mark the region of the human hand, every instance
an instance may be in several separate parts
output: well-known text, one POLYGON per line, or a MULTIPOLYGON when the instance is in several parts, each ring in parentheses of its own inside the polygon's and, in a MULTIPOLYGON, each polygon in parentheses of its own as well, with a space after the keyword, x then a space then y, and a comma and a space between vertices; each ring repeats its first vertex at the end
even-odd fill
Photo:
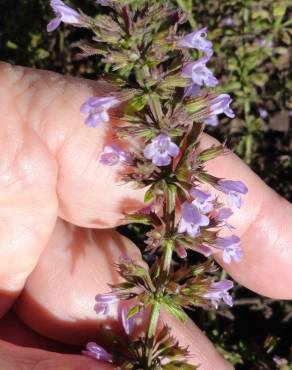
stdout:
MULTIPOLYGON (((118 313, 113 310, 109 318, 97 317, 93 309, 95 294, 108 291, 107 283, 117 281, 118 277, 112 267, 121 255, 128 254, 135 259, 141 258, 137 248, 128 240, 113 230, 106 230, 121 223, 123 212, 135 211, 142 206, 144 191, 118 182, 118 168, 104 166, 98 162, 98 155, 110 137, 109 132, 102 127, 91 129, 83 125, 83 118, 79 112, 79 106, 91 95, 102 95, 109 90, 109 86, 91 81, 63 77, 53 73, 15 67, 2 63, 0 67, 0 140, 1 146, 0 169, 0 202, 1 206, 0 229, 0 310, 2 317, 14 306, 18 316, 30 327, 48 338, 71 344, 84 344, 88 341, 98 339, 98 324, 106 322, 114 327, 119 327, 118 313)), ((269 188, 247 167, 235 155, 231 154, 209 162, 208 168, 213 175, 242 180, 249 188, 244 205, 233 217, 231 222, 237 229, 237 234, 241 237, 244 256, 239 264, 224 265, 225 270, 237 281, 258 293, 275 298, 292 298, 291 288, 292 232, 288 226, 292 216, 292 206, 269 188)), ((110 366, 81 356, 63 355, 37 349, 28 349, 1 341, 0 356, 0 368, 25 369, 110 369, 110 366)), ((185 326, 163 314, 163 318, 173 329, 181 344, 189 345, 193 364, 201 364, 201 370, 220 370, 231 368, 214 349, 209 341, 191 321, 185 326)), ((33 343, 37 348, 58 349, 54 344, 30 333, 24 339, 22 325, 13 325, 13 319, 2 319, 2 331, 0 325, 0 337, 23 345, 33 343), (7 324, 15 334, 8 338, 7 324)), ((202 146, 208 146, 215 140, 204 135, 202 146)), ((218 256, 218 263, 224 264, 218 256)))

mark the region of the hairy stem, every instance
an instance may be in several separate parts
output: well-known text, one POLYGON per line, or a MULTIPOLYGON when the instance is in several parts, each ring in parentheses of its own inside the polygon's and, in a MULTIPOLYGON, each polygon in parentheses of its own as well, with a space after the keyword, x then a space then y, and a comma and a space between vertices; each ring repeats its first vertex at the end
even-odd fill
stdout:
POLYGON ((159 302, 155 302, 152 306, 149 321, 147 333, 146 344, 146 358, 147 368, 151 369, 153 353, 154 337, 155 333, 156 333, 158 321, 160 313, 160 304, 159 302))
MULTIPOLYGON (((157 330, 157 325, 159 319, 161 304, 158 300, 154 302, 152 306, 149 320, 146 341, 146 360, 148 368, 151 369, 152 359, 153 355, 154 337, 157 330)), ((159 285, 156 287, 156 291, 159 295, 163 289, 164 284, 168 277, 171 265, 173 249, 174 249, 173 241, 169 238, 164 241, 163 246, 162 269, 160 273, 159 285)), ((166 194, 164 208, 164 219, 166 231, 166 234, 170 236, 174 224, 175 216, 175 211, 168 212, 172 207, 170 203, 174 201, 172 200, 167 191, 166 194)))

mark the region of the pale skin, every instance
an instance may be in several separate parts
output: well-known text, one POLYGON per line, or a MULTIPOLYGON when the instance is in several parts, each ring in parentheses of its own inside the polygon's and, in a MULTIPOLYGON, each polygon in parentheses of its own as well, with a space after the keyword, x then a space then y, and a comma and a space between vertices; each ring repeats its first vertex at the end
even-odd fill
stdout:
MULTIPOLYGON (((118 180, 118 168, 102 166, 98 161, 98 155, 109 138, 104 125, 94 130, 85 126, 78 107, 91 95, 102 96, 111 88, 102 84, 80 79, 66 78, 54 73, 15 67, 0 63, 0 210, 0 314, 3 318, 0 322, 0 368, 30 370, 63 369, 69 370, 113 369, 110 365, 77 355, 57 353, 63 350, 54 340, 69 344, 82 344, 98 338, 98 325, 105 320, 114 326, 118 319, 113 312, 110 318, 97 317, 93 309, 95 295, 109 290, 106 283, 118 281, 113 266, 121 254, 129 253, 132 258, 140 259, 140 254, 134 244, 111 229, 121 223, 123 211, 134 211, 142 206, 144 190, 133 189, 131 185, 122 185, 118 180), (14 307, 16 314, 7 314, 14 307), (18 317, 26 323, 28 327, 24 327, 18 317), (31 332, 30 327, 42 335, 31 332)), ((237 228, 236 233, 242 238, 243 262, 224 265, 218 255, 217 260, 236 281, 260 294, 278 299, 292 299, 292 268, 292 206, 271 189, 232 153, 208 163, 208 168, 213 175, 244 181, 250 192, 244 197, 244 206, 229 220, 237 228)), ((233 368, 216 351, 210 342, 194 324, 190 323, 184 326, 163 314, 162 319, 172 326, 173 332, 183 345, 188 345, 193 356, 190 362, 201 365, 200 370, 225 370, 233 368)), ((207 146, 215 140, 204 135, 202 146, 207 146)))

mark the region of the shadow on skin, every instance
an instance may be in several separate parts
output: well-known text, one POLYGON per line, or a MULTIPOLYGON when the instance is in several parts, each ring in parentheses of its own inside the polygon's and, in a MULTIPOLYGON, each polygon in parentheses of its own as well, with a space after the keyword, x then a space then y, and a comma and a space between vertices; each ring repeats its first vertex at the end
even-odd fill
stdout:
POLYGON ((55 351, 61 353, 74 353, 79 354, 81 350, 81 346, 73 346, 67 345, 63 343, 51 340, 37 333, 23 323, 13 311, 9 311, 0 321, 0 339, 16 345, 18 345, 32 348, 36 348, 51 351, 55 351))
POLYGON ((98 331, 101 325, 109 325, 115 330, 121 330, 117 306, 112 307, 107 317, 95 314, 94 307, 96 294, 111 292, 108 284, 116 284, 121 280, 113 266, 119 262, 120 256, 128 255, 137 260, 141 258, 138 250, 129 240, 112 230, 92 230, 75 227, 59 220, 52 237, 37 266, 29 278, 25 288, 18 300, 16 307, 17 312, 23 321, 37 332, 56 340, 71 344, 83 344, 90 340, 98 340, 98 331))

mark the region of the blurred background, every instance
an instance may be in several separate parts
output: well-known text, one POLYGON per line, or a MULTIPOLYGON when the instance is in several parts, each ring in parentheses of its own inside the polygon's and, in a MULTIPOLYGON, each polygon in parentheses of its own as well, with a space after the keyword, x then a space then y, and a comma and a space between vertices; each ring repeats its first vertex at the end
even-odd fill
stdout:
MULTIPOLYGON (((292 200, 292 132, 291 128, 292 112, 291 47, 292 31, 292 2, 288 0, 169 0, 186 12, 189 21, 184 25, 186 31, 195 30, 204 26, 208 26, 208 37, 214 43, 214 55, 209 64, 224 90, 230 94, 234 100, 232 106, 236 113, 236 118, 231 121, 223 118, 217 127, 209 127, 208 132, 221 140, 227 140, 228 147, 233 149, 262 179, 287 199, 292 200)), ((205 312, 198 310, 189 314, 214 342, 217 347, 237 369, 258 370, 275 369, 292 370, 292 301, 278 301, 258 296, 245 288, 237 287, 235 291, 235 307, 231 310, 225 307, 216 312, 205 312)), ((97 55, 83 60, 79 55, 77 45, 80 40, 90 37, 85 30, 62 26, 51 34, 47 34, 46 25, 53 15, 48 0, 0 0, 0 59, 14 64, 51 70, 65 74, 97 79, 106 67, 97 55)), ((86 14, 93 16, 99 11, 92 0, 68 0, 66 4, 81 8, 86 14)), ((120 230, 142 247, 144 231, 141 227, 132 226, 120 230)))

